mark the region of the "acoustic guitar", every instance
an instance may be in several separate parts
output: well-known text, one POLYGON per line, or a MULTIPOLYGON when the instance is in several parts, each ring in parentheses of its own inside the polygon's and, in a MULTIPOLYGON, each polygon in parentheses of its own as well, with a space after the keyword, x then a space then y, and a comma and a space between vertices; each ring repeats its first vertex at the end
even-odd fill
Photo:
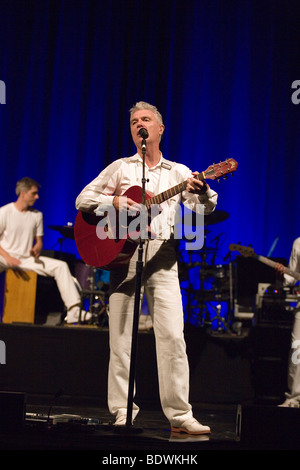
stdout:
MULTIPOLYGON (((124 223, 120 228, 118 213, 116 212, 113 218, 106 212, 101 216, 89 212, 78 211, 75 221, 74 228, 74 237, 78 251, 83 261, 90 266, 99 267, 109 270, 116 269, 120 264, 128 263, 137 247, 137 237, 124 228, 124 223)), ((236 171, 238 164, 234 159, 230 158, 225 161, 211 165, 203 172, 196 175, 196 178, 201 181, 208 179, 215 180, 219 180, 236 171)), ((158 205, 186 189, 187 181, 185 181, 155 196, 145 192, 145 208, 149 212, 152 205, 158 205)), ((132 186, 122 195, 130 198, 140 205, 142 202, 142 188, 138 186, 132 186)), ((133 218, 128 218, 127 222, 128 228, 133 218)))

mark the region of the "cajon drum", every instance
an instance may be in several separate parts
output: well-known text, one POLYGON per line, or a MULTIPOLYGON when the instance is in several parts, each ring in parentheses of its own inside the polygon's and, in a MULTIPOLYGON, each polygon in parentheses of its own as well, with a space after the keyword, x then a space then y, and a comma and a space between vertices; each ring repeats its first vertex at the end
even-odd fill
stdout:
POLYGON ((37 273, 27 270, 26 271, 14 269, 9 269, 5 271, 4 293, 3 310, 2 323, 9 323, 18 322, 25 323, 34 323, 36 297, 37 273))

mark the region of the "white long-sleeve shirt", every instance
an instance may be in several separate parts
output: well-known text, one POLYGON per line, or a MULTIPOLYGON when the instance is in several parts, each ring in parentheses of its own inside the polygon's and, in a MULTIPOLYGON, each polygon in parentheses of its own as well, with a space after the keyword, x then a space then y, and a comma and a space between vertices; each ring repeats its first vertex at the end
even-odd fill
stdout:
MULTIPOLYGON (((90 183, 81 191, 76 200, 76 206, 77 210, 86 211, 92 210, 96 213, 104 207, 112 207, 114 196, 119 196, 124 194, 127 190, 133 186, 137 186, 142 187, 142 160, 138 153, 130 157, 120 158, 109 165, 90 183)), ((152 220, 151 228, 158 239, 168 239, 174 231, 174 227, 178 208, 181 202, 189 209, 200 214, 208 215, 216 208, 218 194, 210 188, 205 194, 201 195, 192 194, 184 190, 170 197, 160 204, 161 213, 152 220)), ((169 161, 161 157, 160 161, 154 168, 149 168, 145 164, 145 176, 146 182, 145 189, 155 195, 159 194, 187 180, 192 174, 191 170, 185 165, 169 161)))

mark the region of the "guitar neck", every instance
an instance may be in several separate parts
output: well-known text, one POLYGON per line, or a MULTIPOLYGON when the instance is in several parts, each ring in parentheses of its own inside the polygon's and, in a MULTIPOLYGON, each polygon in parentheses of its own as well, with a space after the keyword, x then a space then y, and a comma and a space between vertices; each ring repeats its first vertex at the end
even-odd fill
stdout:
MULTIPOLYGON (((152 204, 159 204, 182 192, 186 189, 187 184, 187 181, 182 182, 177 185, 151 198, 146 200, 145 203, 146 208, 149 209, 152 204)), ((200 173, 195 176, 198 180, 203 181, 205 178, 204 172, 200 173)))
MULTIPOLYGON (((263 263, 273 268, 275 267, 276 262, 273 261, 268 258, 265 257, 260 255, 255 255, 256 258, 263 263)), ((293 277, 298 280, 300 280, 300 273, 295 272, 286 267, 285 268, 285 272, 289 275, 293 277)))

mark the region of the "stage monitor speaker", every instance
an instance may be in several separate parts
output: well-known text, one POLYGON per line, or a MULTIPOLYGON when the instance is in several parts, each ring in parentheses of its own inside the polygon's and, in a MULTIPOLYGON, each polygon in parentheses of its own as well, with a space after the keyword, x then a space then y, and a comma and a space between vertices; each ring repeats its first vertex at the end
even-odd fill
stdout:
POLYGON ((12 430, 19 429, 23 427, 25 423, 26 409, 26 405, 25 401, 26 395, 22 392, 10 392, 0 391, 0 429, 5 430, 12 430))
POLYGON ((237 437, 240 442, 242 450, 300 450, 300 445, 299 437, 300 433, 300 408, 293 408, 273 406, 269 406, 239 405, 237 412, 236 429, 236 433, 237 437))

